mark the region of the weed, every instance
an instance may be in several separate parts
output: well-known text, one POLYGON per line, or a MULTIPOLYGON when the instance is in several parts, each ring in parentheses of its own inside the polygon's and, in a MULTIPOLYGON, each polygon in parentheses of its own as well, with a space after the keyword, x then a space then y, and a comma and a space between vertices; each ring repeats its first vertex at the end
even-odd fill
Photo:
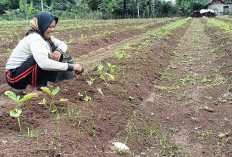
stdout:
POLYGON ((103 97, 104 95, 101 88, 97 87, 97 90, 103 97))
POLYGON ((183 100, 187 97, 186 92, 187 91, 183 91, 179 96, 178 94, 177 100, 179 101, 183 100))
POLYGON ((132 136, 133 136, 137 128, 138 127, 134 124, 131 123, 133 122, 129 122, 126 127, 126 134, 124 142, 126 144, 129 140, 131 137, 132 136))
POLYGON ((109 63, 107 63, 108 69, 109 67, 109 72, 112 73, 114 73, 116 71, 117 65, 113 65, 109 63))
POLYGON ((211 80, 206 77, 208 76, 204 76, 202 80, 201 79, 201 83, 206 83, 207 84, 213 82, 211 80))
POLYGON ((93 137, 94 137, 98 136, 96 135, 97 131, 97 127, 98 128, 94 121, 92 119, 91 124, 91 133, 93 137))
POLYGON ((201 134, 201 139, 203 140, 208 139, 212 134, 213 136, 213 132, 212 129, 207 130, 209 131, 202 131, 201 134))
POLYGON ((89 96, 87 94, 84 98, 85 101, 87 102, 92 100, 93 99, 89 96))
POLYGON ((13 51, 12 49, 8 48, 7 47, 7 52, 10 53, 14 52, 13 51))
POLYGON ((61 135, 61 128, 59 127, 58 126, 54 132, 53 131, 53 136, 59 139, 61 135))
MULTIPOLYGON (((101 64, 99 65, 98 65, 97 69, 99 70, 97 70, 99 73, 99 78, 103 80, 107 80, 110 81, 114 80, 114 75, 110 73, 107 72, 107 68, 106 68, 101 64)), ((108 66, 110 67, 110 71, 111 73, 113 69, 114 72, 116 66, 114 65, 112 65, 108 63, 108 66)))
POLYGON ((190 75, 186 75, 188 76, 185 76, 180 79, 180 83, 183 85, 186 85, 184 84, 189 83, 194 80, 194 77, 190 75))
POLYGON ((181 147, 173 144, 168 141, 168 134, 164 132, 160 135, 160 141, 159 139, 160 143, 160 146, 164 149, 169 151, 170 155, 170 156, 174 156, 176 151, 175 150, 176 148, 179 153, 182 149, 181 147))
POLYGON ((6 145, 8 141, 4 140, 1 140, 2 144, 5 145, 6 145))
POLYGON ((121 59, 125 57, 124 53, 120 52, 117 51, 115 54, 115 55, 117 59, 121 59))
POLYGON ((81 116, 81 109, 73 108, 68 107, 67 112, 68 117, 73 118, 77 118, 81 116))
POLYGON ((94 78, 90 77, 90 80, 86 80, 87 84, 90 86, 93 84, 96 78, 94 78))
POLYGON ((37 93, 31 93, 26 95, 21 99, 20 100, 20 96, 16 96, 16 94, 14 92, 10 91, 6 91, 5 94, 6 95, 11 99, 15 101, 16 103, 16 105, 15 110, 11 110, 10 112, 10 116, 16 118, 17 118, 17 120, 19 127, 20 131, 22 131, 21 123, 20 122, 20 118, 22 111, 21 107, 23 103, 32 98, 37 95, 35 94, 37 93))
POLYGON ((129 153, 128 152, 128 150, 118 149, 116 149, 116 153, 122 155, 129 153))
POLYGON ((111 32, 107 30, 103 30, 105 31, 101 31, 102 36, 103 35, 107 35, 111 34, 111 32))
POLYGON ((27 130, 28 134, 28 137, 33 138, 37 137, 36 131, 35 133, 31 128, 30 130, 29 126, 27 130))
POLYGON ((79 100, 83 100, 87 102, 92 100, 92 99, 87 93, 87 91, 83 91, 85 92, 79 92, 77 93, 79 97, 79 100))
POLYGON ((150 128, 147 126, 144 127, 145 133, 148 137, 155 137, 156 133, 157 133, 155 129, 151 128, 150 128))
POLYGON ((125 50, 131 50, 131 47, 129 43, 127 43, 124 47, 125 50))

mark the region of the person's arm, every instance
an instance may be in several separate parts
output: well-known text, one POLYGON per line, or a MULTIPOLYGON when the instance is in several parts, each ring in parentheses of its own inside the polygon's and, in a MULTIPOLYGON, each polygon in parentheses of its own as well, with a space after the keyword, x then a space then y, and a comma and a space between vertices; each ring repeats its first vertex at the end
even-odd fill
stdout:
POLYGON ((53 36, 51 36, 51 40, 54 44, 56 48, 55 52, 56 51, 58 51, 62 54, 66 53, 68 49, 68 47, 66 43, 58 39, 53 36))
POLYGON ((39 39, 30 43, 30 48, 32 52, 32 54, 39 67, 44 70, 55 71, 62 71, 73 70, 73 66, 72 64, 64 63, 53 60, 48 57, 50 51, 46 44, 42 40, 44 39, 39 40, 39 39))
POLYGON ((46 46, 45 42, 38 39, 30 43, 30 48, 32 52, 34 58, 40 68, 44 70, 55 71, 74 71, 77 73, 75 74, 80 74, 84 72, 84 69, 82 65, 78 64, 74 64, 64 63, 53 60, 48 57, 50 51, 49 47, 46 46))

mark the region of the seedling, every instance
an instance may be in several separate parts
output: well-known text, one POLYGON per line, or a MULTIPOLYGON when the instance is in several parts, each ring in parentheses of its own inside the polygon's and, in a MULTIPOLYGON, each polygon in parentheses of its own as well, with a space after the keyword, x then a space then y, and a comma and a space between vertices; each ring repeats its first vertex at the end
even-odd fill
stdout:
POLYGON ((45 98, 43 98, 43 99, 39 104, 45 105, 47 108, 47 102, 45 98))
POLYGON ((103 97, 104 95, 101 88, 97 87, 97 90, 103 97))
POLYGON ((92 99, 90 96, 86 95, 84 99, 86 102, 93 100, 92 99))
POLYGON ((77 93, 79 97, 79 100, 83 100, 87 102, 92 100, 92 98, 91 97, 87 95, 87 91, 83 91, 85 92, 79 92, 77 93))
POLYGON ((8 53, 12 53, 14 51, 12 49, 8 48, 7 51, 8 53))
POLYGON ((201 81, 201 83, 211 83, 212 81, 205 76, 204 77, 201 81))
MULTIPOLYGON (((51 102, 50 100, 49 108, 52 112, 56 112, 57 110, 57 108, 56 108, 54 99, 56 94, 59 92, 60 88, 58 87, 57 87, 51 91, 49 88, 45 87, 41 87, 41 90, 46 93, 51 97, 51 102), (52 107, 54 107, 54 108, 52 111, 52 107)), ((46 100, 43 99, 42 103, 45 102, 46 104, 46 100)))
POLYGON ((124 58, 125 55, 123 53, 117 52, 116 51, 116 55, 115 53, 117 59, 121 59, 124 58))
POLYGON ((113 65, 109 63, 107 63, 107 65, 109 69, 110 73, 114 73, 117 67, 117 65, 113 65))
POLYGON ((3 140, 1 141, 3 145, 7 145, 5 144, 9 141, 3 140))
POLYGON ((16 118, 17 118, 17 120, 19 127, 20 131, 22 131, 21 123, 20 122, 20 118, 22 111, 21 107, 23 103, 32 98, 37 95, 35 94, 37 93, 31 93, 26 95, 21 99, 20 100, 20 96, 16 96, 16 94, 14 92, 10 91, 6 91, 4 94, 8 96, 8 97, 16 102, 16 106, 15 109, 10 111, 10 116, 16 118))
POLYGON ((127 43, 124 48, 126 50, 131 50, 130 44, 128 43, 127 43))
POLYGON ((90 77, 90 80, 86 80, 87 84, 90 86, 94 83, 95 79, 95 78, 90 77))
POLYGON ((156 134, 156 130, 148 127, 149 126, 145 126, 144 128, 145 134, 149 137, 155 137, 156 134))
POLYGON ((31 129, 28 127, 28 137, 29 137, 33 138, 36 137, 36 133, 31 129))
MULTIPOLYGON (((114 80, 114 75, 111 74, 107 72, 107 71, 101 63, 100 66, 99 64, 97 68, 99 69, 97 70, 99 73, 99 78, 103 80, 107 80, 106 79, 110 81, 113 80, 114 80)), ((109 69, 113 70, 116 66, 112 65, 109 63, 108 62, 108 66, 111 66, 111 68, 109 69)))

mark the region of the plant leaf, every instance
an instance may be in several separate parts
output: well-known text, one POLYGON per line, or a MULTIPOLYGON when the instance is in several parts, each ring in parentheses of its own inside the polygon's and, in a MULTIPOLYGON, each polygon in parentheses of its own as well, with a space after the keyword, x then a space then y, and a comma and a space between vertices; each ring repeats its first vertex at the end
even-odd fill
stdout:
POLYGON ((46 93, 50 95, 51 95, 51 90, 49 88, 45 87, 41 87, 41 90, 46 93))
POLYGON ((47 103, 47 102, 45 98, 42 98, 44 99, 40 102, 38 103, 44 105, 47 103))
POLYGON ((105 79, 104 75, 101 74, 99 78, 103 80, 105 80, 105 79))
POLYGON ((102 71, 104 67, 101 63, 100 65, 98 65, 97 69, 98 67, 98 71, 102 71))
POLYGON ((104 96, 104 95, 101 88, 97 87, 98 92, 103 96, 104 96))
POLYGON ((11 91, 5 91, 4 95, 5 94, 6 95, 11 99, 17 102, 19 102, 20 96, 17 97, 15 93, 11 91))
POLYGON ((70 100, 69 99, 62 98, 58 101, 63 102, 70 100))
POLYGON ((89 86, 90 86, 94 83, 93 82, 88 80, 86 81, 89 86))
POLYGON ((15 109, 15 111, 13 110, 10 111, 10 116, 15 118, 19 117, 22 112, 22 110, 20 109, 15 109))
POLYGON ((8 48, 7 47, 7 52, 10 53, 14 52, 13 51, 12 49, 8 48))
POLYGON ((104 74, 108 77, 108 80, 114 80, 114 75, 107 73, 104 74))
POLYGON ((54 96, 59 92, 60 88, 58 87, 57 87, 52 91, 51 95, 54 96))
POLYGON ((35 93, 30 93, 26 95, 21 99, 18 101, 21 102, 19 103, 24 102, 32 98, 38 94, 35 93))

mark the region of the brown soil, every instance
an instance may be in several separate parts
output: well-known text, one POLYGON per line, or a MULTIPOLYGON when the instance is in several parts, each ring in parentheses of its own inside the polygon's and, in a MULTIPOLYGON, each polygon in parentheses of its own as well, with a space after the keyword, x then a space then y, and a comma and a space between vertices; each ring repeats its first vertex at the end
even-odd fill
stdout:
MULTIPOLYGON (((132 49, 126 51, 126 58, 118 59, 111 57, 102 61, 104 65, 108 63, 117 65, 117 69, 114 73, 115 81, 104 81, 97 78, 90 87, 85 81, 98 76, 98 71, 93 71, 87 75, 81 76, 55 84, 61 89, 55 99, 66 98, 70 100, 66 102, 55 102, 60 114, 51 113, 44 105, 37 104, 45 97, 49 103, 51 99, 45 94, 39 98, 34 98, 23 105, 23 115, 21 119, 24 132, 20 133, 16 120, 9 116, 9 110, 13 108, 13 102, 8 100, 1 92, 0 99, 0 156, 31 156, 35 157, 48 156, 68 156, 72 157, 79 156, 142 156, 189 156, 193 157, 208 156, 231 156, 231 119, 231 58, 230 49, 223 49, 222 43, 227 44, 232 43, 232 38, 225 34, 227 41, 221 34, 221 30, 205 25, 205 21, 195 19, 190 21, 184 27, 173 30, 162 38, 158 39, 152 35, 143 37, 138 40, 129 40, 132 49), (124 142, 130 149, 129 153, 115 152, 111 147, 114 141, 124 142), (34 130, 34 137, 28 137, 27 128, 34 130), (204 76, 212 81, 205 83, 201 82, 204 76), (92 101, 84 101, 85 96, 91 97, 92 101), (103 95, 96 89, 101 88, 103 95)), ((115 42, 101 42, 101 38, 96 38, 96 42, 100 43, 96 48, 88 48, 87 52, 104 47, 115 42)), ((125 36, 121 35, 113 40, 118 41, 136 35, 128 30, 125 36)), ((106 37, 111 41, 111 36, 106 37)))

